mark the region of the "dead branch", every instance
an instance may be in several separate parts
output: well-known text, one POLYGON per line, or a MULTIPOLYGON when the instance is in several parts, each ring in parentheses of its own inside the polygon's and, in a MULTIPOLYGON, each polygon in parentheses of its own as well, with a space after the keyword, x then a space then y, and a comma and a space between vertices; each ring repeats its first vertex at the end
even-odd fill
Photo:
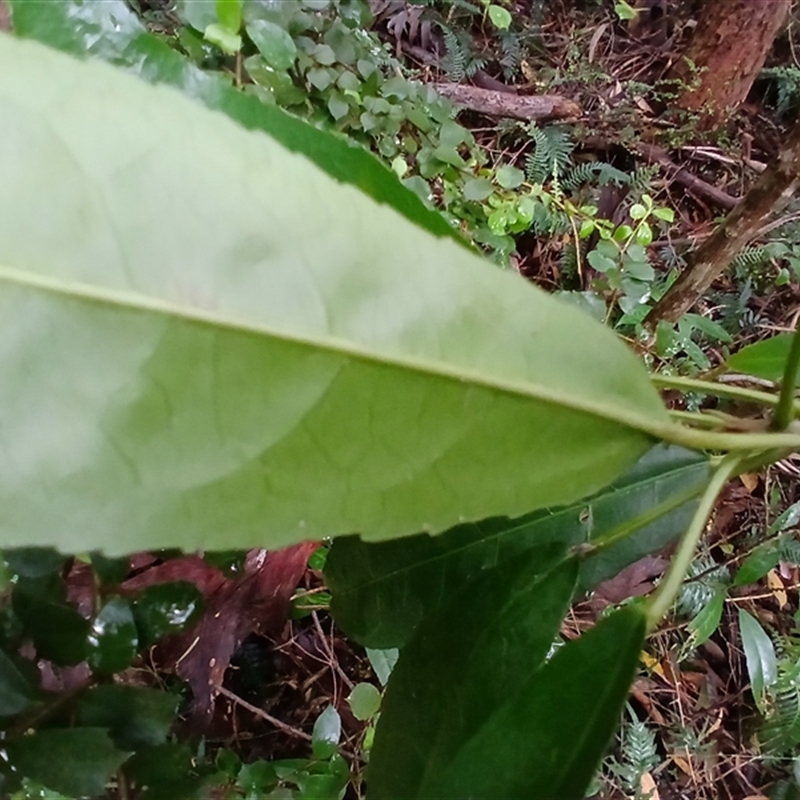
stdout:
POLYGON ((687 312, 708 289, 716 278, 727 268, 739 251, 761 231, 772 213, 783 207, 800 185, 800 125, 797 125, 777 158, 772 161, 740 203, 735 207, 713 234, 706 239, 690 258, 690 263, 677 280, 650 312, 645 322, 652 329, 661 318, 673 323, 687 312))
POLYGON ((637 143, 636 148, 641 155, 648 161, 660 165, 671 179, 683 186, 690 192, 727 210, 732 210, 741 200, 721 190, 709 183, 699 178, 683 167, 675 163, 662 148, 646 143, 637 143))
POLYGON ((432 83, 438 93, 448 98, 457 106, 491 116, 524 120, 544 120, 572 118, 581 115, 580 107, 573 101, 558 95, 537 95, 525 96, 471 86, 449 83, 432 83))

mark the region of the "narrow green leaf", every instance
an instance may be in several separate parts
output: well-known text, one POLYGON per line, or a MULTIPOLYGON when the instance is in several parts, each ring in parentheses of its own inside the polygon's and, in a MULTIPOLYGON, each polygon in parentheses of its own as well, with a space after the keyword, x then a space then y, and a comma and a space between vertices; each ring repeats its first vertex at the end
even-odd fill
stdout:
MULTIPOLYGON (((394 542, 366 543, 355 537, 339 538, 333 543, 325 568, 326 579, 333 595, 332 608, 338 624, 359 642, 374 647, 403 646, 426 614, 436 611, 456 591, 487 568, 517 558, 541 543, 556 542, 572 545, 599 540, 622 523, 643 516, 675 497, 705 486, 708 476, 708 463, 702 456, 674 447, 653 448, 635 467, 594 497, 558 510, 537 512, 518 519, 497 518, 457 527, 437 537, 421 535, 394 542)), ((684 531, 694 510, 694 501, 685 501, 658 519, 644 520, 639 530, 581 564, 580 585, 588 590, 648 553, 655 552, 684 531)))
POLYGON ((760 624, 753 616, 743 609, 739 609, 739 620, 740 630, 752 692, 757 705, 762 712, 766 712, 766 689, 777 680, 777 659, 773 642, 760 624))
MULTIPOLYGON (((10 0, 16 35, 31 38, 78 56, 91 55, 129 69, 149 82, 173 86, 212 109, 222 111, 245 127, 267 133, 293 152, 300 152, 338 181, 356 186, 379 202, 385 203, 407 218, 438 236, 451 238, 463 245, 464 241, 439 213, 427 208, 417 195, 395 180, 388 180, 390 174, 384 164, 358 144, 340 137, 331 137, 274 106, 266 105, 255 97, 235 90, 219 76, 199 69, 155 35, 149 34, 123 0, 105 0, 101 3, 81 0, 50 0, 46 3, 32 3, 27 0, 10 0)), ((217 19, 213 0, 185 0, 185 12, 192 25, 202 32, 217 19)))
POLYGON ((82 728, 41 730, 29 735, 3 743, 10 764, 23 775, 49 789, 71 797, 87 798, 101 795, 116 769, 128 758, 129 754, 116 748, 104 728, 82 728))
POLYGON ((609 330, 447 240, 434 238, 384 206, 337 182, 271 138, 250 132, 164 88, 158 90, 102 64, 80 62, 30 42, 0 40, 0 115, 7 144, 0 152, 0 296, 5 328, 16 344, 0 358, 4 458, 0 464, 0 523, 4 544, 56 544, 64 550, 128 551, 170 546, 189 549, 281 544, 360 529, 375 539, 447 528, 457 522, 574 501, 616 478, 671 422, 640 361, 609 330), (51 431, 32 446, 30 430, 51 431))
POLYGON ((781 334, 745 347, 729 357, 727 363, 729 369, 771 381, 778 381, 782 378, 791 345, 793 334, 781 334))
POLYGON ((800 521, 800 501, 792 504, 779 515, 769 526, 767 531, 768 535, 773 535, 778 533, 782 533, 796 527, 800 521))
POLYGON ((347 699, 354 716, 359 720, 367 720, 374 716, 379 710, 381 705, 381 692, 372 684, 363 682, 355 685, 351 691, 347 699))
POLYGON ((369 786, 370 798, 411 798, 440 797, 437 788, 445 770, 462 747, 478 733, 497 707, 505 702, 511 687, 518 686, 542 663, 552 645, 572 596, 578 567, 574 560, 559 563, 561 547, 543 548, 487 571, 451 597, 439 612, 427 618, 401 653, 385 693, 370 759, 369 786))
POLYGON ((767 543, 756 548, 745 560, 738 569, 733 581, 734 586, 748 585, 756 582, 762 578, 781 561, 780 549, 776 547, 774 543, 767 543))
POLYGON ((164 744, 175 717, 180 697, 164 691, 125 684, 97 686, 86 692, 80 699, 78 707, 78 720, 82 726, 108 728, 110 737, 121 750, 136 750, 143 747, 151 747, 164 744))
MULTIPOLYGON (((615 613, 576 640, 561 647, 547 664, 529 678, 521 691, 515 692, 459 752, 447 771, 429 784, 419 798, 494 800, 498 798, 535 798, 539 800, 560 800, 583 797, 596 769, 615 731, 636 670, 645 634, 645 614, 641 608, 629 607, 615 613)), ((372 795, 371 800, 401 797, 391 794, 372 795)))
POLYGON ((727 593, 726 591, 719 591, 712 596, 710 600, 690 622, 688 627, 692 635, 692 646, 699 646, 709 639, 714 633, 718 629, 727 593))

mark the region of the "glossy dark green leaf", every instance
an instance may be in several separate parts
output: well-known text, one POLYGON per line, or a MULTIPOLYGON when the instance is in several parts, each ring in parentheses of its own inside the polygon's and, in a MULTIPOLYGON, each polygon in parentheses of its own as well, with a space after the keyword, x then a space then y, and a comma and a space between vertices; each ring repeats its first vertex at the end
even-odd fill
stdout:
POLYGON ((375 540, 447 528, 462 521, 572 502, 613 480, 674 425, 640 361, 613 332, 449 240, 436 238, 262 134, 249 131, 163 87, 154 87, 101 63, 80 62, 32 42, 0 39, 0 117, 7 146, 0 152, 0 306, 15 347, 2 351, 0 393, 5 457, 0 462, 0 543, 56 544, 65 551, 101 549, 110 554, 169 546, 192 548, 270 546, 358 530, 375 540), (54 432, 31 445, 31 429, 54 432))
POLYGON ((52 548, 38 547, 24 547, 20 548, 3 550, 3 556, 9 568, 18 575, 28 578, 39 578, 58 573, 62 570, 65 562, 65 556, 52 548))
POLYGON ((161 797, 172 800, 171 785, 178 781, 182 781, 189 777, 193 766, 193 755, 187 743, 170 742, 158 745, 138 747, 134 754, 124 765, 125 774, 139 786, 149 786, 162 791, 161 797))
POLYGON ((140 644, 145 647, 151 645, 164 636, 182 632, 198 622, 204 608, 203 596, 194 584, 184 581, 177 581, 150 586, 142 590, 133 602, 133 613, 139 635, 140 644))
POLYGON ((96 551, 91 554, 91 563, 99 580, 104 584, 111 585, 117 585, 126 579, 130 572, 130 560, 128 557, 110 558, 99 552, 96 551))
POLYGON ((68 796, 78 798, 91 798, 103 794, 105 787, 115 772, 130 754, 119 750, 114 745, 104 728, 80 728, 40 730, 32 734, 3 743, 9 762, 26 777, 47 788, 68 796))
POLYGON ((781 334, 745 347, 729 357, 727 363, 729 369, 771 381, 781 381, 789 353, 793 334, 781 334))
POLYGON ((107 728, 112 739, 121 750, 135 750, 147 746, 156 746, 164 744, 170 728, 173 723, 179 700, 178 696, 164 691, 125 684, 95 686, 83 695, 78 706, 78 720, 83 726, 107 728))
POLYGON ((15 614, 22 622, 36 649, 38 657, 52 661, 60 665, 76 665, 85 660, 89 652, 88 634, 91 624, 74 607, 64 602, 50 599, 37 591, 40 585, 37 581, 16 584, 12 596, 12 603, 15 614))
MULTIPOLYGON (((614 613, 579 638, 561 647, 545 666, 530 677, 520 691, 509 690, 510 696, 461 750, 446 771, 433 777, 416 797, 444 800, 496 800, 500 798, 535 798, 539 800, 561 800, 582 798, 616 729, 636 671, 645 635, 645 614, 641 608, 630 607, 614 613)), ((388 793, 370 793, 370 800, 398 800, 412 795, 388 793)))
POLYGON ((96 672, 107 675, 124 670, 131 665, 138 651, 138 631, 129 602, 122 598, 116 597, 110 599, 101 609, 92 622, 89 638, 90 651, 89 664, 96 672))
POLYGON ((0 716, 11 716, 24 710, 30 706, 34 695, 34 690, 30 683, 10 657, 0 649, 0 716))
POLYGON ((369 798, 431 798, 440 796, 430 788, 436 784, 461 748, 478 733, 501 704, 544 661, 571 600, 577 575, 577 563, 573 560, 562 561, 563 548, 550 545, 487 570, 460 591, 452 594, 439 612, 428 617, 401 653, 385 692, 370 758, 369 777, 369 798))
MULTIPOLYGON (((557 540, 569 546, 589 542, 693 489, 701 490, 708 477, 708 463, 702 456, 674 447, 655 447, 630 470, 593 498, 559 510, 536 512, 516 520, 492 519, 475 524, 461 525, 437 537, 422 535, 393 542, 370 544, 352 536, 334 541, 325 568, 327 582, 333 593, 332 609, 338 624, 360 643, 377 648, 403 645, 427 612, 433 611, 446 602, 450 594, 487 568, 508 559, 514 559, 536 545, 557 540)), ((581 564, 580 586, 588 590, 646 554, 657 551, 684 531, 696 504, 688 500, 657 520, 647 520, 636 532, 581 564)))
POLYGON ((275 787, 279 780, 272 761, 259 760, 242 766, 237 779, 237 785, 242 788, 251 792, 265 792, 275 787))
MULTIPOLYGON (((405 188, 384 164, 358 145, 343 138, 331 137, 274 106, 265 105, 255 97, 235 90, 220 76, 202 71, 156 36, 149 34, 123 0, 50 0, 46 3, 11 0, 15 33, 78 56, 92 55, 133 71, 147 81, 172 85, 212 109, 222 111, 244 126, 267 133, 293 152, 300 152, 338 181, 354 185, 380 203, 385 203, 410 220, 434 234, 465 243, 440 214, 427 208, 415 193, 405 188)), ((185 5, 198 16, 197 25, 208 19, 216 20, 214 3, 192 0, 185 5)))

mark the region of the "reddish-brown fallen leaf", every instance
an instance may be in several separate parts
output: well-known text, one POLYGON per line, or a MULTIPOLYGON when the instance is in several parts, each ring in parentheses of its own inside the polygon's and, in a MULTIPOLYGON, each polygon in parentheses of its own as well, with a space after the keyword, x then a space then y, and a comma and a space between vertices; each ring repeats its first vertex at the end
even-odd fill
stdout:
POLYGON ((307 542, 279 551, 252 550, 247 553, 242 578, 224 579, 207 597, 207 607, 199 623, 189 632, 158 648, 157 658, 162 667, 171 667, 190 684, 193 695, 192 719, 194 724, 202 728, 210 721, 216 696, 232 657, 241 642, 252 633, 275 635, 282 630, 288 618, 291 597, 305 571, 308 558, 318 544, 307 542))

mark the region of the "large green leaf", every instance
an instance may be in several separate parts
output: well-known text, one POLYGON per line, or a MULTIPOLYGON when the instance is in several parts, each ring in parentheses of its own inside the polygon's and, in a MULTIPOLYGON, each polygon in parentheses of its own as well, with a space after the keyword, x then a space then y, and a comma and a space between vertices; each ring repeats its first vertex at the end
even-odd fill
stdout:
POLYGON ((743 348, 728 358, 727 363, 729 368, 738 372, 749 374, 767 380, 778 381, 782 379, 792 342, 793 334, 780 334, 743 348))
MULTIPOLYGON (((574 559, 563 561, 562 547, 550 546, 489 570, 451 597, 438 613, 428 617, 401 655, 388 683, 370 759, 368 778, 369 798, 439 798, 438 787, 445 772, 461 748, 478 733, 497 708, 542 664, 555 639, 573 594, 578 567, 574 559)), ((492 752, 483 755, 490 764, 492 752)))
POLYGON ((103 64, 77 61, 32 42, 3 37, 0 46, 0 302, 4 323, 0 392, 0 528, 3 546, 56 544, 64 550, 137 550, 173 546, 189 549, 272 545, 354 531, 379 539, 445 528, 462 521, 568 502, 599 489, 639 457, 670 424, 669 417, 641 364, 608 329, 446 239, 438 239, 263 135, 249 131, 163 87, 155 88, 103 64))
MULTIPOLYGON (((629 607, 615 613, 578 639, 562 647, 545 666, 530 677, 521 690, 516 692, 510 687, 508 700, 461 750, 444 775, 419 797, 447 800, 495 800, 499 798, 534 798, 538 800, 561 800, 584 797, 587 788, 615 730, 637 666, 645 634, 645 614, 642 608, 629 607)), ((369 800, 385 797, 398 800, 406 795, 370 793, 369 800)))
POLYGON ((514 520, 499 518, 458 526, 437 537, 419 535, 399 541, 367 543, 354 536, 335 540, 325 565, 326 578, 333 595, 333 610, 338 623, 351 636, 370 647, 394 647, 403 645, 426 614, 433 612, 449 599, 450 594, 491 566, 512 559, 544 542, 560 542, 569 545, 595 541, 629 521, 641 518, 644 523, 636 532, 582 563, 580 584, 587 589, 608 578, 643 555, 658 550, 686 528, 696 503, 686 500, 661 517, 645 521, 641 516, 694 489, 701 490, 708 477, 707 459, 678 447, 654 447, 630 471, 591 499, 552 511, 539 511, 514 520))
MULTIPOLYGON (((172 85, 210 108, 223 111, 245 127, 266 132, 292 151, 302 153, 337 180, 354 185, 378 201, 389 205, 412 221, 439 236, 447 236, 461 241, 460 237, 441 215, 427 208, 415 193, 403 186, 394 174, 380 161, 357 144, 343 137, 333 138, 276 107, 264 104, 256 97, 236 90, 221 75, 202 71, 156 36, 149 34, 123 0, 49 0, 45 4, 25 0, 10 0, 16 34, 78 56, 90 55, 129 69, 149 82, 172 85)), ((216 21, 215 3, 208 3, 205 9, 216 21)), ((193 0, 190 6, 200 8, 200 4, 193 0)))

